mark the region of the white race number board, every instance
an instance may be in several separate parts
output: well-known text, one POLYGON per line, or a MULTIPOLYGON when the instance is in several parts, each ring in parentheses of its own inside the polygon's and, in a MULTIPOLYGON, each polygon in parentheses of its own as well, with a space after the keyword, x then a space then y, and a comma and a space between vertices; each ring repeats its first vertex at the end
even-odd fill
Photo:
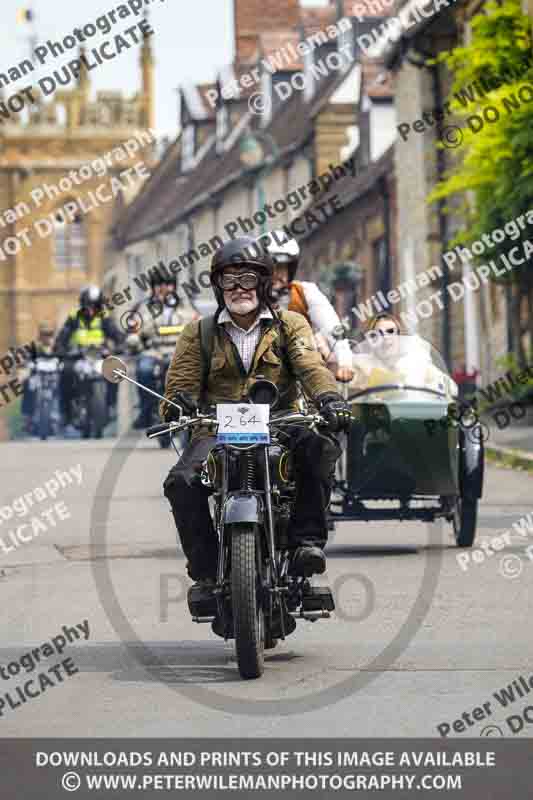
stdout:
POLYGON ((234 403, 230 404, 216 404, 218 427, 217 442, 223 444, 270 443, 270 436, 268 424, 269 420, 270 406, 266 404, 234 403))

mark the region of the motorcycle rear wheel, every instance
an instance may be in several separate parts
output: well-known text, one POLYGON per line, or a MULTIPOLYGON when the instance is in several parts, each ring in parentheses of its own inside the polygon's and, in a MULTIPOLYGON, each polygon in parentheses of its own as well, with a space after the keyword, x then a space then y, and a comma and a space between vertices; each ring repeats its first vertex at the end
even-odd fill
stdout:
POLYGON ((257 569, 257 526, 246 523, 231 525, 231 572, 232 604, 237 660, 240 676, 245 679, 254 679, 260 677, 264 671, 265 625, 264 612, 261 600, 261 584, 257 569))

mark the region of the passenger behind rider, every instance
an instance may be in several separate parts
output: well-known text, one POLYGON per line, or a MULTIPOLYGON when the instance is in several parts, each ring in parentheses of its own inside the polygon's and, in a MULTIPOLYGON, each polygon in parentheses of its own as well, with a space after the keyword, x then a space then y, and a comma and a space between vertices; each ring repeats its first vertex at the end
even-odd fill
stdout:
MULTIPOLYGON (((203 377, 199 322, 189 323, 179 339, 167 377, 165 397, 179 404, 189 413, 200 403, 203 407, 222 402, 246 402, 248 389, 260 375, 274 382, 280 393, 279 410, 297 410, 296 378, 301 381, 334 432, 342 430, 350 425, 349 408, 338 393, 335 381, 312 342, 312 331, 301 314, 274 310, 271 290, 274 265, 269 255, 249 236, 228 243, 215 253, 211 267, 211 282, 219 305, 215 315, 213 351, 206 382, 203 377)), ((291 521, 291 574, 306 576, 323 573, 326 565, 323 549, 328 537, 326 511, 334 468, 341 451, 334 436, 293 426, 291 446, 296 470, 296 496, 291 521)), ((208 502, 209 491, 200 481, 199 468, 215 443, 214 436, 193 436, 165 481, 164 492, 170 503, 187 563, 188 575, 197 583, 192 589, 210 595, 216 576, 218 553, 218 539, 210 516, 208 502)), ((177 411, 163 401, 160 412, 165 420, 173 419, 177 411)))
MULTIPOLYGON (((300 313, 304 316, 312 328, 318 348, 327 362, 332 365, 333 371, 337 380, 347 382, 353 378, 350 346, 346 339, 335 340, 333 330, 343 332, 343 326, 336 311, 326 296, 315 283, 307 281, 295 281, 300 259, 300 249, 296 240, 287 236, 283 230, 277 230, 269 233, 266 248, 274 261, 273 293, 279 308, 300 313)), ((262 242, 267 236, 263 235, 257 242, 262 242)))
MULTIPOLYGON (((79 308, 69 314, 58 335, 54 347, 54 351, 60 354, 73 349, 94 347, 103 348, 108 340, 114 343, 117 348, 121 348, 126 337, 120 330, 112 318, 105 313, 103 307, 103 294, 97 286, 88 286, 81 291, 79 299, 79 308)), ((68 433, 72 426, 72 402, 76 386, 76 376, 73 359, 65 359, 60 379, 60 402, 64 425, 68 433)), ((111 389, 107 395, 110 408, 113 412, 116 405, 117 385, 108 384, 111 389)))

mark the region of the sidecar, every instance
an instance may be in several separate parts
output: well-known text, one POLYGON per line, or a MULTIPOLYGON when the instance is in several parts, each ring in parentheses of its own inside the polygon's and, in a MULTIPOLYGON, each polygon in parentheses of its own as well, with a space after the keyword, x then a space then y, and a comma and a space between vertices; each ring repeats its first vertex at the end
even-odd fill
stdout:
POLYGON ((355 377, 345 392, 353 417, 330 505, 330 515, 333 520, 410 520, 433 521, 440 517, 452 523, 457 546, 471 547, 475 538, 478 501, 482 495, 484 464, 483 433, 472 409, 458 415, 457 389, 440 355, 429 343, 417 336, 385 336, 377 334, 351 344, 355 377))

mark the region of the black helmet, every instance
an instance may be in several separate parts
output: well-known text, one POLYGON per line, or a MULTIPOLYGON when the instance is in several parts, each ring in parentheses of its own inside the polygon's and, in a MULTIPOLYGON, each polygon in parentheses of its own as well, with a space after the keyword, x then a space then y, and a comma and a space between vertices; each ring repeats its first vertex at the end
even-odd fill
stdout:
POLYGON ((233 240, 227 243, 214 254, 211 264, 211 281, 219 307, 224 307, 223 292, 216 284, 215 280, 217 273, 230 266, 245 266, 260 273, 261 279, 257 291, 260 303, 270 307, 273 300, 271 293, 274 263, 271 257, 253 237, 245 236, 233 240))
POLYGON ((171 273, 160 261, 160 264, 149 271, 150 283, 152 290, 157 286, 171 284, 176 288, 177 282, 176 274, 171 273))
POLYGON ((84 310, 92 308, 96 310, 101 310, 103 305, 103 296, 101 291, 98 287, 93 285, 93 286, 86 287, 80 292, 79 303, 81 309, 84 310))

